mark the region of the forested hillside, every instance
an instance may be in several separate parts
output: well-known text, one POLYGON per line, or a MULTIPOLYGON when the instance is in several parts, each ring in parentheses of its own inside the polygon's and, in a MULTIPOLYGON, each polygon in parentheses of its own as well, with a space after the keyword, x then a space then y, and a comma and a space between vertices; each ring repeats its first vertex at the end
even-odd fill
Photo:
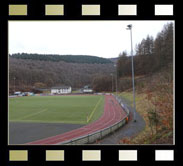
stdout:
MULTIPOLYGON (((155 39, 151 36, 149 36, 149 35, 138 44, 136 46, 136 53, 134 56, 134 71, 136 79, 135 80, 136 84, 140 82, 142 78, 146 78, 148 76, 155 74, 159 72, 163 69, 167 69, 171 71, 170 75, 173 75, 173 23, 169 23, 163 27, 162 31, 158 33, 155 39)), ((132 74, 132 63, 131 56, 127 56, 127 54, 125 51, 120 54, 119 53, 119 58, 117 60, 117 65, 118 91, 122 91, 133 88, 132 87, 132 82, 131 78, 132 74)), ((98 78, 93 82, 95 83, 94 88, 98 91, 111 91, 111 76, 109 75, 104 77, 98 78), (103 86, 105 83, 105 87, 103 86)), ((114 88, 115 90, 116 73, 113 73, 114 79, 114 88)), ((143 82, 142 85, 143 87, 143 82)))
POLYGON ((49 88, 53 86, 66 85, 72 86, 72 88, 80 88, 86 85, 91 84, 93 80, 96 76, 100 74, 104 75, 108 75, 115 70, 113 65, 112 63, 102 64, 71 63, 67 63, 62 61, 57 62, 26 59, 21 59, 9 57, 9 89, 11 94, 14 90, 19 90, 26 91, 31 90, 34 88, 49 88))
MULTIPOLYGON (((136 110, 144 119, 146 123, 145 129, 136 136, 129 138, 122 139, 120 143, 131 144, 173 144, 173 97, 174 76, 173 69, 173 49, 174 45, 173 40, 173 24, 171 23, 164 26, 163 30, 159 33, 155 39, 149 36, 136 46, 136 56, 134 56, 135 68, 135 80, 136 102, 136 110)), ((133 105, 133 94, 132 90, 131 67, 131 57, 127 57, 124 52, 120 57, 118 61, 119 88, 119 91, 121 91, 120 95, 130 101, 132 107, 133 105)))
MULTIPOLYGON (((131 88, 131 56, 127 56, 127 52, 122 52, 118 58, 114 58, 108 59, 97 57, 92 56, 72 55, 47 55, 19 53, 15 54, 9 56, 9 80, 10 92, 14 90, 24 90, 28 88, 38 87, 43 88, 50 88, 51 86, 64 85, 70 85, 74 88, 80 88, 88 84, 89 84, 97 91, 108 91, 115 90, 116 80, 116 69, 114 66, 114 61, 117 65, 117 73, 118 91, 123 91, 131 88), (113 88, 111 87, 113 82, 113 88)), ((165 68, 171 69, 169 70, 173 72, 173 23, 169 23, 163 27, 162 31, 158 33, 155 39, 149 35, 138 44, 136 45, 136 49, 134 57, 135 81, 137 85, 141 85, 143 88, 143 84, 141 78, 154 74, 160 71, 165 68)))
MULTIPOLYGON (((173 63, 173 24, 171 23, 166 25, 165 25, 162 31, 158 33, 156 38, 155 39, 151 36, 149 36, 149 35, 138 44, 136 46, 136 56, 134 56, 135 75, 143 75, 153 73, 158 71, 162 68, 167 66, 168 65, 173 63)), ((127 52, 123 52, 123 53, 119 55, 119 59, 117 63, 117 65, 118 73, 119 77, 127 76, 131 76, 131 57, 127 56, 127 52)))
POLYGON ((102 58, 100 57, 84 55, 59 55, 43 54, 32 54, 22 53, 19 53, 10 55, 12 58, 23 59, 39 60, 42 61, 50 61, 57 62, 62 61, 70 63, 79 63, 98 64, 106 64, 111 63, 113 62, 108 59, 102 58))

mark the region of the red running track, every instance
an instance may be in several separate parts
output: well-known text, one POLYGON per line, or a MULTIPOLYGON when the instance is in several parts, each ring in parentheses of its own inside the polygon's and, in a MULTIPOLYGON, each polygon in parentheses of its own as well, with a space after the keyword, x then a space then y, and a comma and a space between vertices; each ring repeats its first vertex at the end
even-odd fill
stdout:
POLYGON ((126 113, 119 104, 116 100, 112 95, 106 95, 105 97, 105 101, 104 112, 102 116, 96 121, 92 122, 92 123, 85 126, 68 132, 58 135, 35 141, 27 143, 27 144, 36 145, 44 145, 57 144, 63 142, 80 137, 86 135, 91 134, 97 131, 108 127, 118 122, 126 117, 126 113))

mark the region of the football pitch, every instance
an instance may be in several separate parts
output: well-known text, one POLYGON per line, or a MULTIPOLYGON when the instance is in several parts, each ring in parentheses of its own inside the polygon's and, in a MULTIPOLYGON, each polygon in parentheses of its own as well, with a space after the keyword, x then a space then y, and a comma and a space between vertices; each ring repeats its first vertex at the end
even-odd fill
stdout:
POLYGON ((39 122, 48 123, 59 123, 82 124, 87 124, 92 122, 100 118, 104 110, 104 96, 96 95, 74 95, 72 96, 36 96, 20 97, 10 98, 9 101, 9 121, 12 122, 35 122, 41 123, 39 122))

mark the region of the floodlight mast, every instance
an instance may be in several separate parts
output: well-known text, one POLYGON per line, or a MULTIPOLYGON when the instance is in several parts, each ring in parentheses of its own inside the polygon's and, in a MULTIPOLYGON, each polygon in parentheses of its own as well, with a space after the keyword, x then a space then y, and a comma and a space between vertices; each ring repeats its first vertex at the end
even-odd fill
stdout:
POLYGON ((112 79, 112 90, 111 88, 113 94, 113 73, 111 73, 112 79))
POLYGON ((14 78, 14 94, 15 92, 15 82, 16 78, 14 76, 13 80, 14 78))
POLYGON ((130 30, 131 44, 131 53, 132 67, 132 78, 133 92, 133 117, 135 123, 136 121, 136 109, 135 94, 135 90, 134 75, 134 69, 133 54, 133 49, 132 34, 132 24, 127 25, 127 28, 125 29, 130 30))
POLYGON ((117 75, 117 64, 114 64, 114 67, 116 67, 116 97, 117 95, 118 91, 117 82, 117 78, 118 80, 117 75))

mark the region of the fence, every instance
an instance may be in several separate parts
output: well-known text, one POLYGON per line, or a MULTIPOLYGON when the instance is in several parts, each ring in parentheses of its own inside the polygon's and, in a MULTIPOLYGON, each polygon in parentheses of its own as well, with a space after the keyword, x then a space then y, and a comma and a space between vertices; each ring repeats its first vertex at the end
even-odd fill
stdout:
POLYGON ((112 133, 116 130, 123 126, 127 123, 127 117, 129 117, 129 112, 128 108, 124 105, 119 97, 113 95, 116 99, 122 108, 126 111, 127 115, 120 121, 108 127, 101 130, 95 132, 91 134, 82 136, 77 138, 75 138, 71 140, 59 143, 60 144, 74 145, 79 144, 83 144, 92 143, 103 138, 104 137, 112 133))

